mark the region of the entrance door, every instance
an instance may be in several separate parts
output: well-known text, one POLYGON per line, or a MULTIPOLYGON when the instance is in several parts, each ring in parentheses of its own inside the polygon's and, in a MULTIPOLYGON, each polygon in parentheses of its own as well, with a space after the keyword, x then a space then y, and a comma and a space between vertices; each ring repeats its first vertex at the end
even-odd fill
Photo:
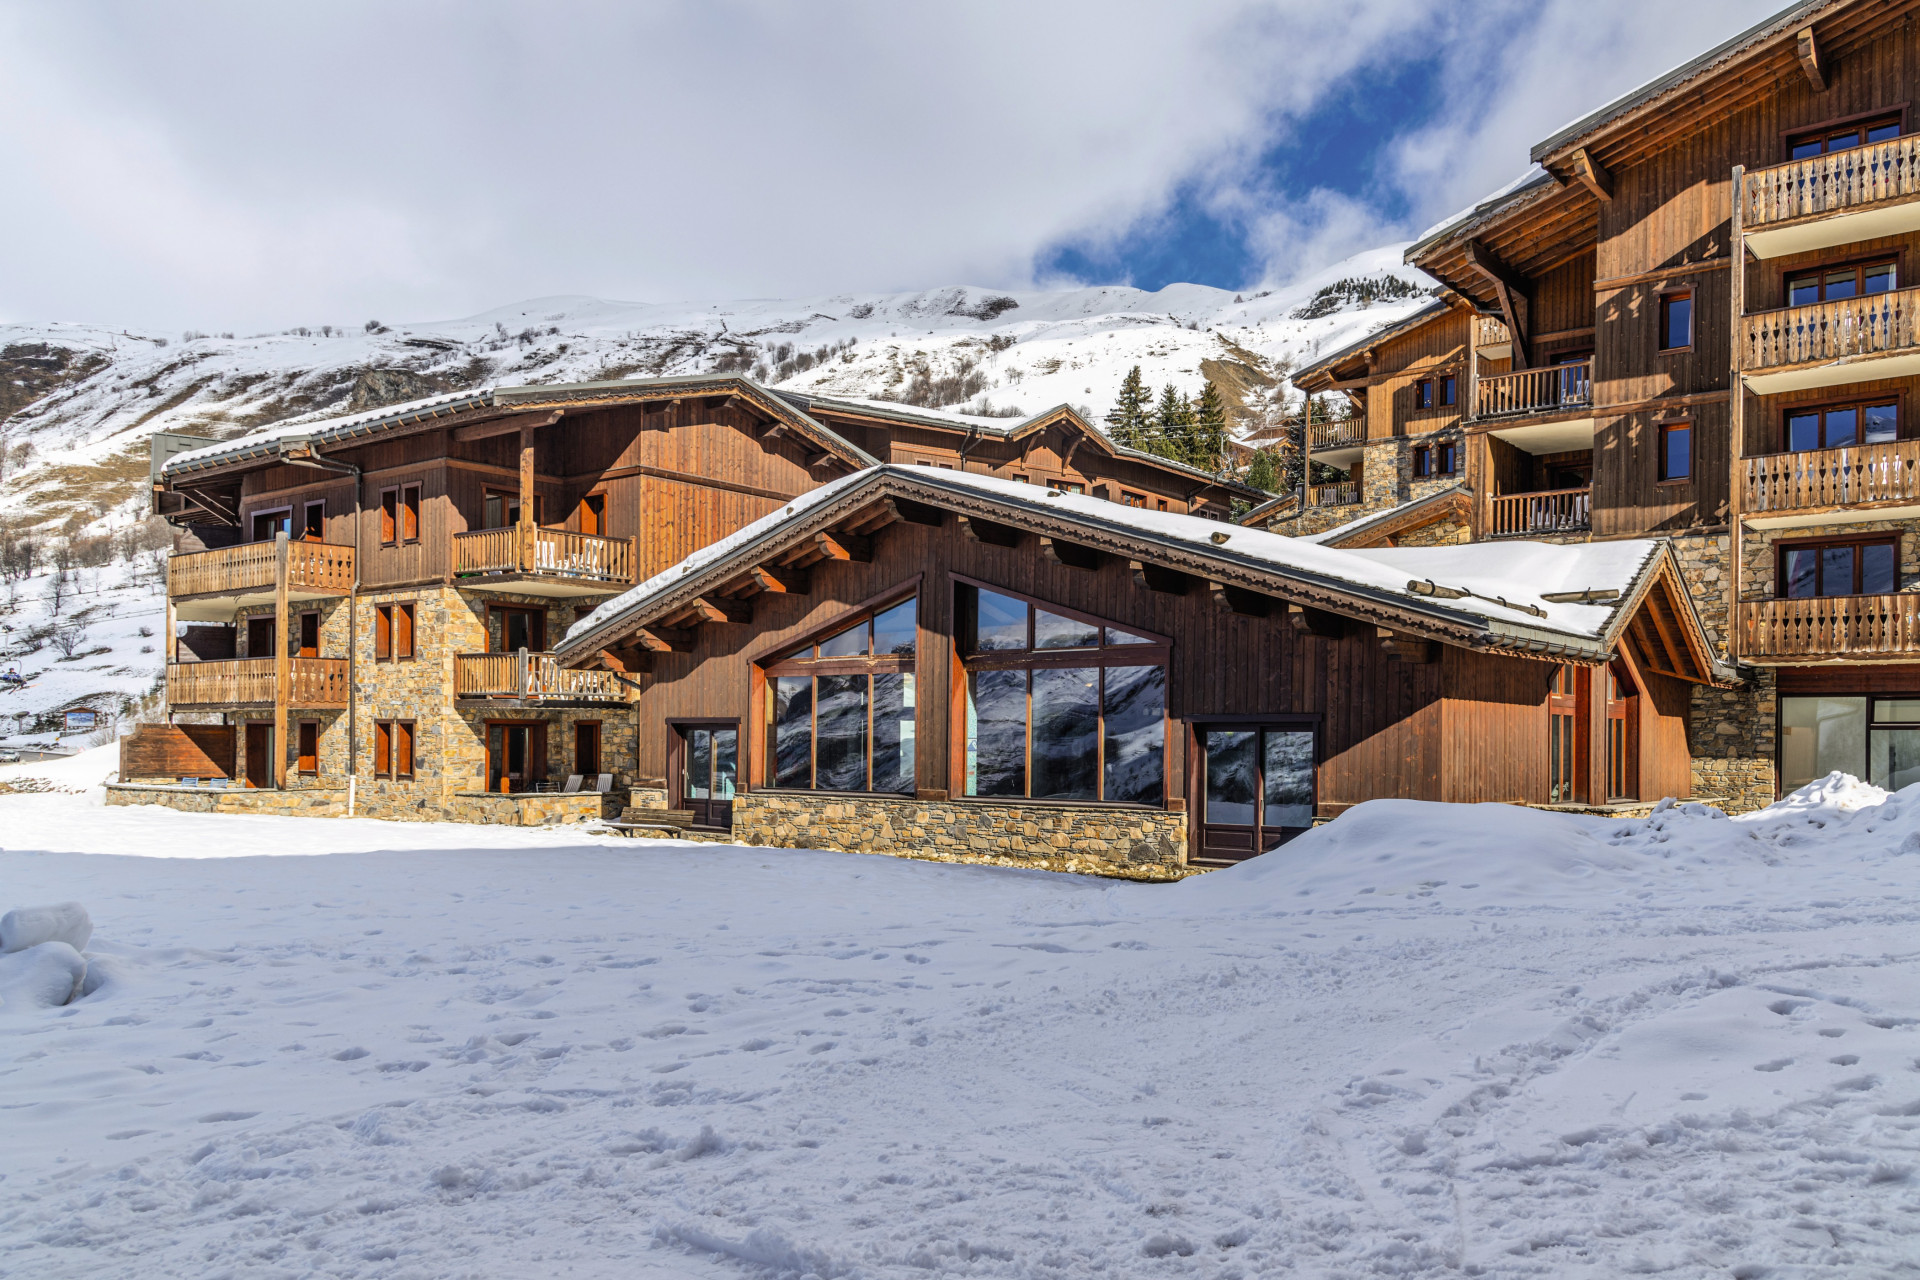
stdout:
POLYGON ((248 620, 247 629, 248 656, 252 658, 275 657, 276 621, 271 617, 256 617, 248 620))
POLYGON ((693 811, 693 825, 721 829, 730 829, 732 804, 737 776, 737 728, 717 727, 683 727, 681 756, 683 763, 682 807, 693 811))
POLYGON ((546 725, 496 722, 488 725, 488 790, 499 793, 528 791, 546 779, 546 725))
POLYGON ((1310 828, 1314 809, 1314 734, 1309 728, 1274 726, 1238 726, 1203 729, 1202 738, 1204 758, 1204 791, 1199 862, 1210 864, 1235 863, 1266 852, 1310 828))
POLYGON ((1608 693, 1606 712, 1606 778, 1607 800, 1613 801, 1638 799, 1638 691, 1630 676, 1615 666, 1609 668, 1605 676, 1608 693))
POLYGON ((259 788, 271 788, 274 784, 274 776, 272 751, 273 745, 273 727, 270 723, 248 722, 246 726, 245 747, 245 776, 249 786, 259 788))
POLYGON ((503 607, 495 606, 494 611, 499 618, 503 652, 513 652, 523 648, 531 652, 545 652, 545 614, 543 610, 503 607))
POLYGON ((1550 775, 1549 803, 1570 804, 1579 801, 1583 788, 1579 785, 1582 752, 1578 751, 1582 718, 1579 688, 1585 674, 1578 668, 1564 664, 1556 672, 1551 683, 1548 702, 1550 775))

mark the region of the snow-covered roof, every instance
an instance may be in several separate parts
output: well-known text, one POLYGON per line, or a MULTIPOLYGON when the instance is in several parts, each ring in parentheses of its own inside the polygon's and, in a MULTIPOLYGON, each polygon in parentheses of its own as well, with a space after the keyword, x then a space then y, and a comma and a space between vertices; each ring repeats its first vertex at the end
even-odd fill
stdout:
POLYGON ((1297 388, 1301 384, 1301 380, 1317 372, 1331 368, 1354 355, 1390 338, 1409 331, 1447 312, 1453 304, 1447 299, 1436 297, 1411 314, 1367 332, 1352 342, 1296 371, 1291 378, 1297 388))
POLYGON ((1382 510, 1365 514, 1314 534, 1298 535, 1300 540, 1323 545, 1334 545, 1361 534, 1371 528, 1391 524, 1423 507, 1451 502, 1456 496, 1469 492, 1465 483, 1456 483, 1437 491, 1382 510))
POLYGON ((1468 225, 1480 220, 1545 188, 1557 186, 1556 180, 1550 172, 1537 165, 1532 165, 1523 173, 1502 187, 1436 224, 1420 235, 1405 251, 1405 260, 1410 263, 1433 244, 1450 237, 1468 225))
POLYGON ((1655 538, 1568 544, 1515 541, 1461 547, 1349 550, 1185 514, 1132 508, 1085 495, 1054 492, 996 477, 939 469, 884 465, 838 479, 795 500, 595 609, 570 629, 558 652, 575 661, 609 642, 624 627, 645 625, 654 609, 681 604, 718 584, 706 579, 739 572, 735 563, 806 529, 827 511, 837 520, 848 512, 841 507, 896 496, 933 505, 987 499, 1004 514, 1070 522, 1209 562, 1223 574, 1248 570, 1428 622, 1456 636, 1469 633, 1492 645, 1604 658, 1619 623, 1667 552, 1665 543, 1655 538), (1603 603, 1580 603, 1566 596, 1616 593, 1603 603))

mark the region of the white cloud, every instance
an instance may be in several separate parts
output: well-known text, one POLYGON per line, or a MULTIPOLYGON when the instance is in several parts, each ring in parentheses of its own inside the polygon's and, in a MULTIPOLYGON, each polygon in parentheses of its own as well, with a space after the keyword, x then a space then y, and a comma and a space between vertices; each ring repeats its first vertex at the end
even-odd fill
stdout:
POLYGON ((1238 207, 1284 273, 1397 233, 1359 202, 1310 189, 1277 197, 1243 181, 1249 160, 1294 119, 1375 62, 1443 45, 1463 71, 1512 81, 1481 116, 1468 92, 1406 139, 1383 182, 1418 186, 1417 206, 1462 202, 1521 165, 1526 144, 1605 95, 1723 37, 1748 6, 1722 0, 1718 20, 1662 11, 1670 53, 1650 52, 1653 3, 1637 0, 1606 12, 1557 0, 1526 42, 1488 61, 1469 50, 1500 33, 1497 21, 1437 0, 1275 0, 987 2, 958 6, 722 0, 650 4, 342 3, 52 6, 0 9, 0 167, 10 176, 0 233, 16 251, 0 281, 0 316, 227 327, 449 316, 528 296, 567 292, 662 300, 1026 281, 1038 252, 1065 237, 1111 238, 1164 210, 1171 191, 1196 179, 1220 207, 1238 207), (1442 145, 1459 157, 1422 179, 1420 146, 1442 145), (1528 61, 1556 50, 1555 30, 1572 34, 1555 68, 1528 61))

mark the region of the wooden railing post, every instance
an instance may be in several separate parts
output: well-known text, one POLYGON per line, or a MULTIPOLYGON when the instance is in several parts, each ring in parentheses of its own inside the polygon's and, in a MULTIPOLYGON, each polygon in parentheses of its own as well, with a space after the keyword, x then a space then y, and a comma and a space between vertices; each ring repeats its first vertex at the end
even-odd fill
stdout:
POLYGON ((284 531, 277 534, 275 554, 274 700, 272 741, 274 784, 278 789, 285 789, 288 709, 291 698, 291 683, 289 619, 289 578, 290 542, 288 533, 284 531))
POLYGON ((520 433, 519 478, 519 511, 516 568, 521 572, 532 572, 536 566, 534 542, 536 525, 535 514, 535 433, 533 425, 522 426, 520 433))
POLYGON ((515 689, 517 697, 524 700, 528 691, 528 651, 524 646, 516 650, 515 673, 515 689))

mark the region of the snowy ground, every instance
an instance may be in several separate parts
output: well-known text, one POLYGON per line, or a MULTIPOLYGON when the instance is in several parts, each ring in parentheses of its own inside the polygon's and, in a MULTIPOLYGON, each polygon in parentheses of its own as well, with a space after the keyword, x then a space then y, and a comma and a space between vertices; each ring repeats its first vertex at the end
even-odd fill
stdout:
MULTIPOLYGON (((98 806, 98 792, 0 797, 0 906, 80 899, 93 911, 99 991, 64 1009, 0 1009, 0 1274, 42 1277, 1250 1276, 1912 1276, 1920 1250, 1920 790, 1893 797, 1849 783, 1742 820, 1692 806, 1633 821, 1377 802, 1254 864, 1166 887, 815 852, 631 843, 552 832, 316 820, 215 818, 98 806)), ((23 769, 82 787, 105 754, 23 769)))

